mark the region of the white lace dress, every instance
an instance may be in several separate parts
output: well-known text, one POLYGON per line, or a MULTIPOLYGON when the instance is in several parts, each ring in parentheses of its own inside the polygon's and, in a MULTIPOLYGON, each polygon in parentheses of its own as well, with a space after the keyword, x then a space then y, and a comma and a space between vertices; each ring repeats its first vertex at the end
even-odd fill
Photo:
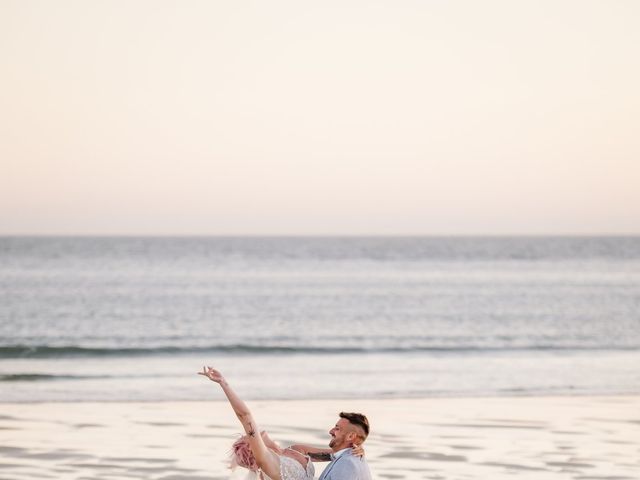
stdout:
POLYGON ((280 458, 280 474, 282 480, 313 480, 315 472, 314 466, 310 459, 307 459, 307 465, 305 469, 300 462, 290 457, 282 455, 280 458))

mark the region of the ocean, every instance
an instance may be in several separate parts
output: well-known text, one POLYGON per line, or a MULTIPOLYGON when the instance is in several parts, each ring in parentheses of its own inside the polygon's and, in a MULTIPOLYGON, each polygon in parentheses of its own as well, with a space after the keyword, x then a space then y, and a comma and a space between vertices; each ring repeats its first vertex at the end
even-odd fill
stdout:
POLYGON ((151 401, 220 399, 220 393, 195 372, 208 364, 221 370, 242 396, 251 399, 384 398, 451 396, 563 395, 640 393, 640 237, 41 237, 0 237, 0 402, 151 401))

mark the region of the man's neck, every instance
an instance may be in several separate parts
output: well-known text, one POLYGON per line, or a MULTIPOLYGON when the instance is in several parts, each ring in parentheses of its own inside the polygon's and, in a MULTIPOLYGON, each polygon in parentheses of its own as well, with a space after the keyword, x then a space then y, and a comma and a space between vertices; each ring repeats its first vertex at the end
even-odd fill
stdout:
POLYGON ((345 450, 352 448, 348 445, 346 445, 338 448, 334 448, 333 447, 332 452, 334 455, 339 454, 345 450))

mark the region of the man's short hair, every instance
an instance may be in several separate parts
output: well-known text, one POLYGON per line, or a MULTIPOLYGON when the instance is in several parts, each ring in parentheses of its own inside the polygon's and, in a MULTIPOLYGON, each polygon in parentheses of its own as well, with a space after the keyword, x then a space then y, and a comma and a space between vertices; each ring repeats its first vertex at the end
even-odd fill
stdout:
POLYGON ((340 412, 339 417, 347 420, 353 425, 361 427, 365 435, 365 440, 369 433, 369 422, 366 416, 362 414, 358 413, 348 412, 340 412))

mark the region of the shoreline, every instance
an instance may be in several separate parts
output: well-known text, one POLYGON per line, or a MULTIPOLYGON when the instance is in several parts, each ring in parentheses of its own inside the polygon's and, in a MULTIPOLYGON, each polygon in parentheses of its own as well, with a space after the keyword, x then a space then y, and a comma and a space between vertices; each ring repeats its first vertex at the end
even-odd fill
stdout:
MULTIPOLYGON (((324 398, 262 398, 256 399, 249 397, 244 399, 247 403, 262 402, 322 402, 385 401, 445 400, 488 399, 525 399, 529 398, 552 399, 575 398, 640 397, 640 392, 629 392, 599 393, 582 392, 570 393, 551 393, 547 394, 529 393, 503 395, 493 394, 471 394, 467 395, 453 394, 422 396, 376 397, 363 398, 349 396, 343 397, 335 396, 324 398)), ((194 400, 188 399, 164 399, 146 400, 142 399, 128 400, 112 400, 108 399, 100 400, 64 400, 0 401, 0 405, 15 405, 78 404, 168 404, 224 402, 219 396, 207 400, 199 399, 194 400)))
MULTIPOLYGON (((387 479, 534 479, 571 478, 577 480, 631 480, 640 477, 637 443, 640 436, 640 394, 595 396, 414 398, 407 399, 259 400, 247 401, 259 425, 281 444, 301 442, 324 446, 339 411, 360 411, 370 417, 372 432, 364 447, 374 478, 387 479)), ((230 445, 240 432, 239 425, 226 401, 218 397, 208 401, 3 403, 0 418, 0 467, 3 479, 22 480, 33 478, 86 479, 131 479, 178 480, 227 479, 231 475, 225 464, 230 445)), ((324 467, 317 465, 316 479, 324 467)))

